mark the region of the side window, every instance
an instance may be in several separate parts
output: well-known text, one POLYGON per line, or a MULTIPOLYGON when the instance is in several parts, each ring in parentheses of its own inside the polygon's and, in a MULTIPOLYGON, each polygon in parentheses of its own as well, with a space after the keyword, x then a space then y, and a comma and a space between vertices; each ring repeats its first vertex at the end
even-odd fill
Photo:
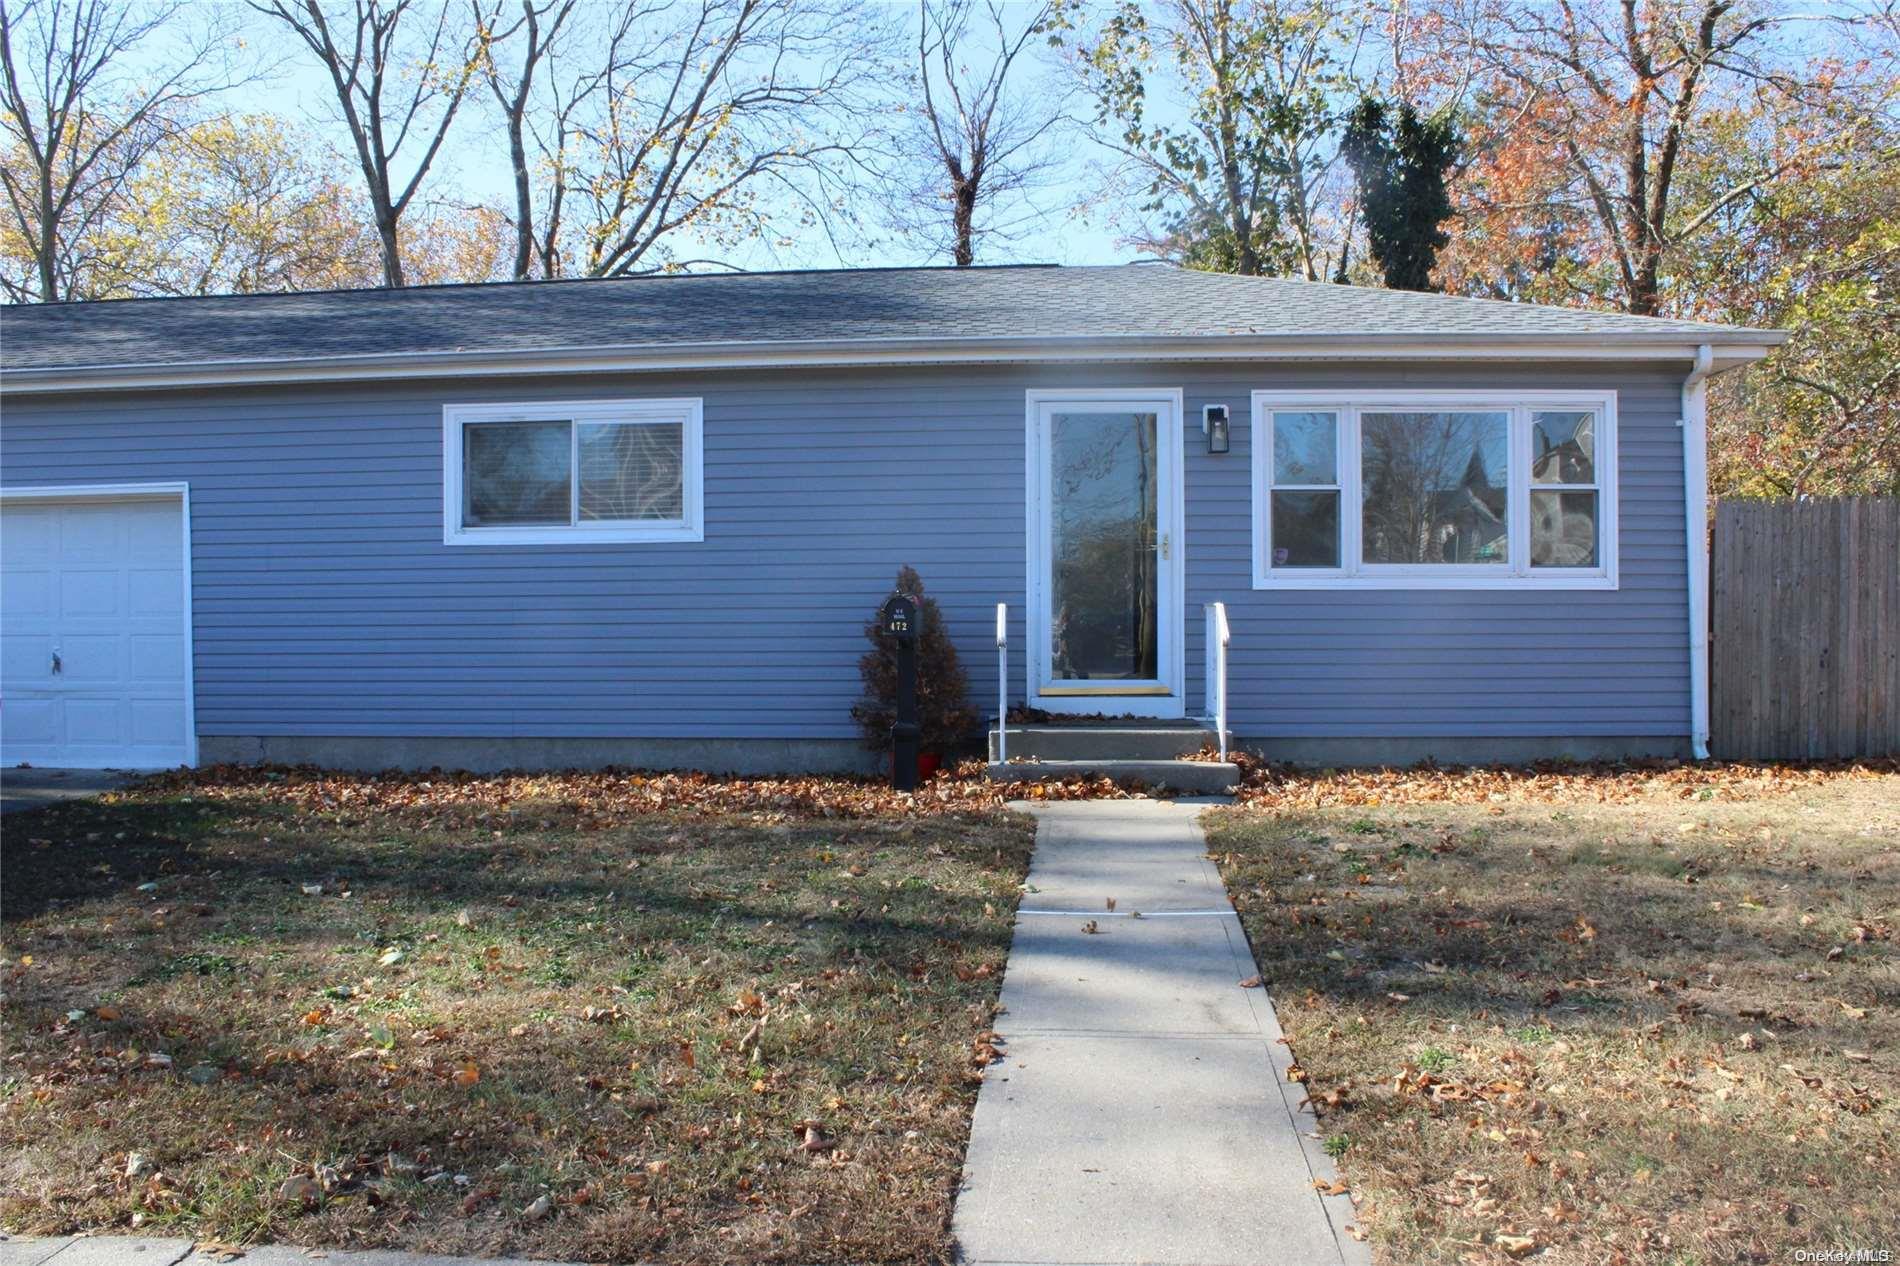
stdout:
POLYGON ((701 402, 695 399, 594 402, 566 405, 452 405, 445 408, 445 539, 452 544, 519 544, 523 543, 701 541, 701 402))

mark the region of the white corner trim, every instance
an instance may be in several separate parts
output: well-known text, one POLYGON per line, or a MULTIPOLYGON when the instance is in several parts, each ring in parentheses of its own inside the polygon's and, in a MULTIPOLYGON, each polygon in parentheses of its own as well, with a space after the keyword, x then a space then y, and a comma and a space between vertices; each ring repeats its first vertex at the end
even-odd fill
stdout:
POLYGON ((182 592, 185 675, 186 766, 195 767, 199 762, 199 740, 195 715, 195 653, 193 592, 192 511, 188 481, 154 481, 150 482, 0 487, 0 504, 10 501, 166 500, 175 497, 180 501, 182 532, 182 592))
POLYGON ((1257 390, 1251 393, 1249 422, 1252 561, 1252 587, 1257 591, 1291 590, 1612 591, 1620 588, 1618 394, 1615 390, 1489 390, 1257 390), (1360 468, 1358 414, 1365 409, 1410 408, 1506 412, 1510 416, 1507 453, 1510 562, 1498 565, 1367 565, 1360 562, 1360 468), (1274 570, 1269 565, 1272 411, 1285 409, 1335 412, 1338 416, 1336 485, 1340 502, 1340 569, 1274 570), (1531 484, 1529 442, 1532 411, 1568 407, 1595 410, 1601 421, 1596 462, 1599 567, 1592 568, 1532 568, 1529 561, 1531 484))
POLYGON ((1707 456, 1707 402, 1706 381, 1713 371, 1712 347, 1699 347, 1693 368, 1682 383, 1682 415, 1687 575, 1688 641, 1690 684, 1692 755, 1699 760, 1709 758, 1710 715, 1709 694, 1709 554, 1707 456))
POLYGON ((704 540, 703 399, 695 398, 632 398, 611 400, 456 403, 443 406, 443 543, 454 546, 491 546, 617 544, 700 542, 704 540), (652 423, 678 422, 682 427, 682 520, 655 523, 581 522, 541 526, 467 527, 462 525, 464 427, 473 422, 538 421, 652 423))

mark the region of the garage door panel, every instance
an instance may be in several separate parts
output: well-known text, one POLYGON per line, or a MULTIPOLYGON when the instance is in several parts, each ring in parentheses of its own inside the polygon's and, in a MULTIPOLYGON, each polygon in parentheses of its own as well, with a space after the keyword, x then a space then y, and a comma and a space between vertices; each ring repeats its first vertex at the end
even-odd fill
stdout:
POLYGON ((23 566, 48 563, 54 558, 58 534, 58 511, 51 507, 23 507, 7 509, 5 523, 8 539, 5 545, 5 556, 9 564, 17 563, 23 566))
POLYGON ((0 612, 4 612, 9 628, 53 618, 53 574, 45 569, 14 568, 10 566, 0 574, 0 612))
POLYGON ((129 739, 135 745, 149 747, 164 747, 184 744, 185 739, 182 710, 177 699, 165 698, 156 700, 134 699, 129 704, 129 739))
POLYGON ((124 503, 113 506, 109 514, 100 507, 62 506, 59 521, 59 557, 66 563, 92 562, 115 563, 125 560, 123 547, 126 519, 137 512, 133 504, 124 503))
POLYGON ((52 642, 50 636, 12 632, 10 621, 7 634, 0 642, 0 679, 8 688, 0 706, 12 702, 13 692, 24 687, 46 684, 51 677, 52 642))
POLYGON ((144 503, 127 506, 128 512, 123 518, 125 529, 124 557, 136 563, 162 565, 175 576, 182 558, 182 540, 175 506, 159 503, 144 503))
POLYGON ((125 745, 127 727, 125 723, 126 702, 115 698, 69 698, 64 701, 65 741, 74 746, 120 747, 125 745))
POLYGON ((121 593, 124 582, 123 574, 117 569, 75 568, 67 565, 60 573, 60 616, 64 619, 108 618, 117 615, 121 609, 121 593))
POLYGON ((7 502, 0 515, 0 762, 81 767, 166 767, 189 760, 189 657, 186 627, 182 505, 179 500, 7 502), (56 653, 62 670, 50 671, 56 653))
POLYGON ((125 639, 122 635, 69 635, 61 638, 57 649, 61 659, 61 668, 55 683, 73 688, 108 686, 118 685, 126 680, 124 659, 125 639))
MULTIPOLYGON (((9 762, 16 747, 52 750, 60 744, 59 703, 53 699, 8 697, 0 706, 0 745, 7 747, 9 762)), ((25 755, 19 759, 32 759, 25 755)))
POLYGON ((181 574, 174 563, 171 569, 141 569, 130 572, 128 576, 128 611, 132 616, 147 618, 164 618, 183 615, 183 587, 181 574))
POLYGON ((129 684, 145 686, 176 683, 183 680, 185 671, 184 650, 177 637, 141 635, 134 635, 129 641, 130 664, 128 678, 129 684))

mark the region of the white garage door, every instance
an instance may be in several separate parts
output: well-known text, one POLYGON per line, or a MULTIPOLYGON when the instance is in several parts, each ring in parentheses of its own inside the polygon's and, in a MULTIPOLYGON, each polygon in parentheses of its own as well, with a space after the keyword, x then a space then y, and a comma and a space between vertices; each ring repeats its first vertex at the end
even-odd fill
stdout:
POLYGON ((164 768, 189 762, 190 750, 182 498, 55 501, 10 499, 0 506, 0 765, 87 768, 164 768))

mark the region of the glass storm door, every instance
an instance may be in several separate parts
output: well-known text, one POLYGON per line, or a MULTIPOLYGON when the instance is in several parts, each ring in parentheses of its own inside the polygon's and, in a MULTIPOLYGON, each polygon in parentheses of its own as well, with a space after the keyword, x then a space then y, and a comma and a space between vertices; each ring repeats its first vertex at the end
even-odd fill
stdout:
POLYGON ((1032 624, 1031 705, 1051 712, 1182 716, 1178 646, 1180 639, 1178 481, 1181 435, 1176 396, 1050 394, 1034 408, 1035 521, 1032 525, 1032 624))

